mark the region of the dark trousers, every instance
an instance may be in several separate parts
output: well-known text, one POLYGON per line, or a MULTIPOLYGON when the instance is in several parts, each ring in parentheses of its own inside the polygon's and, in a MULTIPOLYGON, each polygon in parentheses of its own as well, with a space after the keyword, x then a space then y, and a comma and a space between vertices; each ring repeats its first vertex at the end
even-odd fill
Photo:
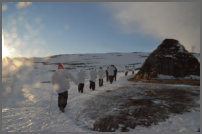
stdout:
POLYGON ((128 72, 125 72, 125 76, 127 76, 128 72))
POLYGON ((112 84, 114 77, 115 76, 109 76, 109 80, 111 84, 112 84))
POLYGON ((64 110, 67 104, 68 95, 68 91, 64 91, 66 92, 59 93, 58 96, 58 106, 63 113, 64 111, 64 110))
POLYGON ((134 74, 134 71, 132 71, 132 74, 134 74))
POLYGON ((80 83, 78 86, 78 92, 83 93, 84 83, 80 83))
POLYGON ((114 77, 115 82, 116 80, 116 78, 117 74, 115 72, 114 77))
POLYGON ((103 79, 99 79, 99 85, 100 87, 103 86, 103 79))
POLYGON ((95 82, 91 81, 90 82, 90 89, 95 90, 95 82))
POLYGON ((106 81, 108 81, 109 80, 109 76, 107 74, 106 76, 106 81))

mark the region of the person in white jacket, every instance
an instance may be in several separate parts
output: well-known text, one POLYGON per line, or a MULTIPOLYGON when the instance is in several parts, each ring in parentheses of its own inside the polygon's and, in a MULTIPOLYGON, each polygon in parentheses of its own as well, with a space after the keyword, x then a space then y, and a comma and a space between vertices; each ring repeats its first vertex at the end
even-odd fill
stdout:
POLYGON ((69 71, 65 70, 64 69, 63 65, 59 63, 58 68, 53 74, 52 77, 52 83, 54 87, 54 89, 58 94, 58 105, 59 109, 63 112, 65 112, 65 108, 67 104, 68 94, 68 90, 70 87, 69 81, 71 80, 72 81, 76 84, 77 84, 77 81, 69 71))
POLYGON ((79 93, 83 93, 84 84, 85 80, 85 71, 82 69, 81 68, 77 75, 78 85, 78 91, 79 93))
POLYGON ((125 66, 125 76, 127 76, 129 70, 128 66, 125 66))
POLYGON ((96 69, 92 68, 89 73, 89 77, 90 87, 90 90, 91 88, 94 92, 95 88, 95 84, 97 76, 97 74, 96 69))
POLYGON ((99 87, 103 86, 103 80, 105 72, 102 68, 101 66, 98 71, 99 85, 99 87))
POLYGON ((112 64, 111 66, 109 66, 108 70, 109 80, 111 84, 112 84, 114 77, 114 73, 115 69, 112 64))

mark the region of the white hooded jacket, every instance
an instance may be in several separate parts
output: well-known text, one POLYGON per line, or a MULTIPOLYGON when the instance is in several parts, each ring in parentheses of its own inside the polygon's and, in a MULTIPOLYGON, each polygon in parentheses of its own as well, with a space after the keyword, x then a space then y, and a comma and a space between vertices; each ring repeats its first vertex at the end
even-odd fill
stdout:
POLYGON ((70 80, 74 82, 76 84, 78 83, 76 79, 75 79, 71 73, 66 70, 62 69, 57 69, 59 70, 55 70, 57 71, 53 73, 52 78, 52 83, 54 87, 54 89, 57 93, 61 93, 67 91, 70 87, 70 83, 69 85, 70 80))
POLYGON ((109 66, 108 71, 109 75, 108 73, 109 76, 114 76, 114 72, 115 68, 113 66, 109 66))
POLYGON ((135 71, 135 66, 133 66, 132 71, 135 71))
POLYGON ((78 83, 84 83, 85 79, 85 71, 81 69, 78 73, 77 76, 78 83))
POLYGON ((105 71, 103 69, 99 69, 98 72, 98 77, 99 79, 103 79, 105 74, 105 71))
POLYGON ((89 80, 95 82, 97 77, 97 74, 96 69, 95 71, 94 69, 90 71, 89 74, 89 80))

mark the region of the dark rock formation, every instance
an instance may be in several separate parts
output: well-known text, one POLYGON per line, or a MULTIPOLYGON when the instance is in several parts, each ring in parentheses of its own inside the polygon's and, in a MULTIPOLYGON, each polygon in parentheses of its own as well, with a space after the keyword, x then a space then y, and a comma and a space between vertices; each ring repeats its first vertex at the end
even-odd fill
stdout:
POLYGON ((165 39, 158 47, 157 49, 153 51, 150 55, 145 61, 142 67, 135 77, 137 79, 151 79, 157 77, 158 74, 170 75, 176 77, 184 77, 190 75, 196 75, 200 76, 200 64, 198 60, 190 53, 184 48, 184 46, 179 43, 180 42, 174 39, 165 39))

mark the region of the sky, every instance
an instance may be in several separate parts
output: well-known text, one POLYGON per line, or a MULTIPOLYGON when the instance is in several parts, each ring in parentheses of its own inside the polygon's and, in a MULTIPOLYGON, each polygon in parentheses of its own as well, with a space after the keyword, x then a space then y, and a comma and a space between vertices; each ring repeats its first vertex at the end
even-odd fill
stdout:
POLYGON ((2 2, 2 56, 19 57, 42 57, 60 54, 74 54, 120 52, 151 52, 166 38, 171 38, 179 40, 181 44, 183 44, 188 51, 200 53, 200 7, 198 3, 192 2, 2 2))

